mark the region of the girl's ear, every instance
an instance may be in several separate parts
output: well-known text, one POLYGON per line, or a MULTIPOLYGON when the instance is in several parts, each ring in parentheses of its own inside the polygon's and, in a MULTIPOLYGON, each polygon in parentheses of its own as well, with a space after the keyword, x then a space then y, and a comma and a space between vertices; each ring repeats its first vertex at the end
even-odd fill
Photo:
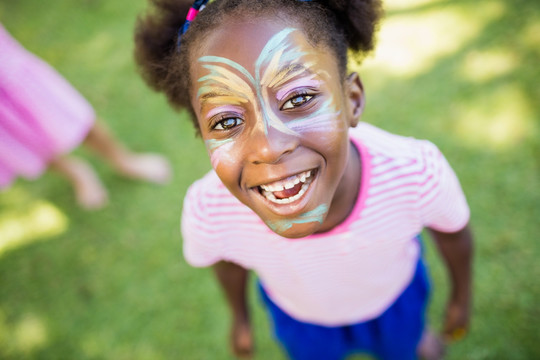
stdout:
POLYGON ((346 80, 346 89, 348 100, 348 114, 351 127, 355 127, 358 123, 361 116, 363 112, 365 104, 365 99, 363 85, 357 72, 355 72, 350 74, 346 80))

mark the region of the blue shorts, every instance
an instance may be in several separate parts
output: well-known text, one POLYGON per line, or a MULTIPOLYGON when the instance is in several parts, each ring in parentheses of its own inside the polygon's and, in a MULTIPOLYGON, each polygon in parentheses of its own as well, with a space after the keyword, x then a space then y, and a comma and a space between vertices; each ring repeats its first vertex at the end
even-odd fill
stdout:
POLYGON ((288 315, 270 300, 260 282, 259 289, 263 300, 266 306, 272 322, 274 335, 285 349, 291 359, 298 360, 332 360, 343 359, 352 353, 368 354, 378 359, 393 360, 417 359, 416 349, 424 329, 425 313, 429 292, 429 283, 426 269, 422 260, 419 260, 414 277, 410 284, 389 308, 377 318, 364 322, 345 326, 331 327, 316 325, 299 321, 288 315))

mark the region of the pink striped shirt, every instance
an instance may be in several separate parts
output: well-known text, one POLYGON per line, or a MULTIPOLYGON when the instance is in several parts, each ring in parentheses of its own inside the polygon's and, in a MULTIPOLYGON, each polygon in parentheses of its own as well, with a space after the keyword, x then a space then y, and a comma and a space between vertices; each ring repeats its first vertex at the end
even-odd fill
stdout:
POLYGON ((185 198, 182 219, 185 258, 192 266, 208 266, 220 260, 231 261, 256 272, 272 300, 286 312, 301 321, 330 326, 350 324, 375 318, 390 306, 411 281, 420 253, 419 245, 414 238, 426 226, 445 232, 454 232, 463 228, 469 220, 469 209, 458 180, 445 158, 432 143, 391 134, 362 122, 358 127, 350 130, 350 137, 360 152, 362 164, 362 175, 359 195, 354 209, 345 221, 328 232, 294 240, 281 237, 270 230, 257 215, 231 195, 213 171, 192 185, 185 198))

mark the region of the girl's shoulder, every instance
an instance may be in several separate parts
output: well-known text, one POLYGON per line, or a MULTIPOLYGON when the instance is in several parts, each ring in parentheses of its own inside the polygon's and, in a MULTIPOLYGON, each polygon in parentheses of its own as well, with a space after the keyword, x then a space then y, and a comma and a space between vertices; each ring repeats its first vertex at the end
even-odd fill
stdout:
POLYGON ((363 145, 372 156, 380 156, 394 158, 415 158, 424 157, 426 153, 438 152, 437 148, 434 144, 427 140, 419 139, 409 136, 405 136, 392 133, 367 123, 360 122, 357 127, 352 129, 350 135, 353 140, 363 145))

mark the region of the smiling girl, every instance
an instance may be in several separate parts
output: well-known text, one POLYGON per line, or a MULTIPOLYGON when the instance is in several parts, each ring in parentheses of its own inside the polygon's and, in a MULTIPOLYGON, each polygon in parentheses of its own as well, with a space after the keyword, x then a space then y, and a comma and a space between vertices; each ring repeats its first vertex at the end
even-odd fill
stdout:
POLYGON ((191 186, 185 199, 182 221, 184 255, 192 266, 213 266, 232 310, 232 350, 238 355, 250 355, 253 347, 246 297, 247 270, 255 271, 277 338, 292 359, 341 359, 352 353, 367 353, 382 359, 440 358, 444 350, 441 341, 426 328, 424 316, 429 290, 418 236, 425 226, 431 231, 449 269, 452 283, 443 332, 448 338, 461 336, 468 327, 471 295, 471 236, 468 228, 469 210, 457 178, 438 148, 426 141, 401 137, 359 122, 365 105, 364 89, 357 73, 347 74, 347 50, 364 53, 372 49, 374 32, 381 12, 379 1, 215 0, 201 11, 202 0, 190 6, 180 1, 155 1, 155 10, 139 20, 136 33, 136 57, 146 80, 156 89, 165 93, 173 106, 190 110, 196 129, 206 144, 213 170, 191 186))

